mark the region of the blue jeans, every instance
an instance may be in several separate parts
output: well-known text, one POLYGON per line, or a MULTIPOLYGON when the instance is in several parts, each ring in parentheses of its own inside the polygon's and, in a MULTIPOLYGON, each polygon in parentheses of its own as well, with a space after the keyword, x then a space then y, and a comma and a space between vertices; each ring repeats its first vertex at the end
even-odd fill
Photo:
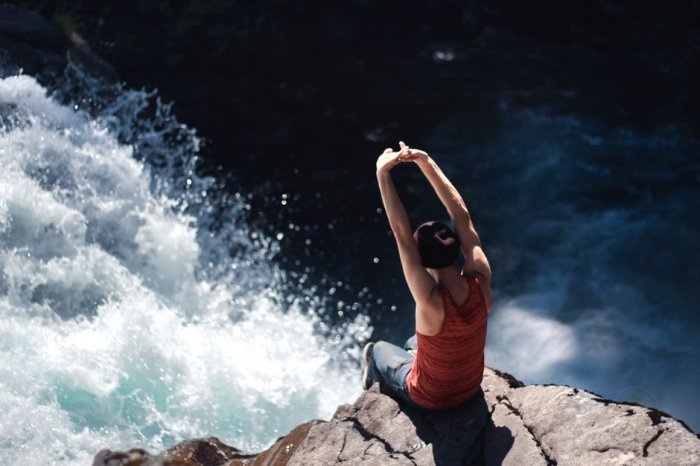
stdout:
POLYGON ((376 342, 373 348, 373 367, 371 373, 372 383, 379 382, 382 389, 389 392, 390 395, 414 407, 420 407, 411 400, 407 390, 406 380, 414 361, 414 356, 406 350, 417 350, 417 341, 415 335, 406 341, 403 349, 390 343, 383 341, 376 342))

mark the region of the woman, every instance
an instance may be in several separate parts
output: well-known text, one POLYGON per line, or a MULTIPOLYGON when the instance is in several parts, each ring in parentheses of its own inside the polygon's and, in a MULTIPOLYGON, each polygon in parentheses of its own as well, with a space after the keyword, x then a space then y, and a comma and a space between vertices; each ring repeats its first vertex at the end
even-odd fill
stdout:
POLYGON ((364 389, 378 382, 396 397, 411 405, 429 409, 443 409, 461 404, 477 392, 483 377, 487 319, 491 303, 491 269, 465 203, 454 186, 424 150, 411 149, 401 141, 399 152, 387 148, 379 157, 376 164, 376 174, 385 210, 398 247, 403 273, 415 303, 415 336, 407 341, 404 349, 383 341, 366 344, 363 353, 364 372, 363 377, 364 389), (424 223, 413 232, 407 213, 398 195, 391 177, 391 170, 401 162, 415 163, 423 173, 447 211, 455 230, 442 223, 433 221, 424 223), (464 264, 460 272, 455 263, 460 250, 464 258, 464 264))

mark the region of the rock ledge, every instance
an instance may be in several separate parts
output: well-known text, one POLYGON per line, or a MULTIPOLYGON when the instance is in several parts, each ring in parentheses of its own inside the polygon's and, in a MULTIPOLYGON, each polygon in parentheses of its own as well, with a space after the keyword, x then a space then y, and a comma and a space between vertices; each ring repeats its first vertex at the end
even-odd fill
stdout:
POLYGON ((576 388, 556 385, 524 385, 509 374, 487 369, 482 386, 483 391, 462 406, 449 410, 425 413, 400 405, 390 397, 381 394, 377 385, 364 392, 353 405, 340 405, 330 422, 315 420, 299 426, 262 453, 246 454, 214 438, 185 441, 155 456, 137 448, 126 452, 100 451, 95 458, 92 466, 266 466, 391 465, 602 465, 700 465, 700 438, 683 423, 660 411, 632 403, 615 402, 576 388))

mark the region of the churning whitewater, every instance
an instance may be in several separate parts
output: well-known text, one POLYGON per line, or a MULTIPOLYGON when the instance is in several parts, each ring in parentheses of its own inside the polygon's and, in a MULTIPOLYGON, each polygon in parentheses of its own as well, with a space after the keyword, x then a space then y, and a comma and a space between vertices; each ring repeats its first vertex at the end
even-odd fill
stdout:
POLYGON ((213 435, 242 449, 260 449, 299 423, 314 418, 329 418, 338 404, 353 400, 359 392, 357 361, 358 344, 372 332, 365 315, 330 331, 318 318, 325 302, 285 292, 286 274, 270 261, 278 249, 274 240, 248 228, 241 218, 247 207, 245 195, 217 195, 214 180, 196 175, 197 137, 173 118, 168 107, 143 91, 120 90, 111 100, 98 103, 96 94, 76 105, 62 105, 31 77, 19 75, 0 80, 0 380, 0 454, 3 464, 88 464, 100 448, 127 449, 137 445, 155 452, 185 438, 213 435))

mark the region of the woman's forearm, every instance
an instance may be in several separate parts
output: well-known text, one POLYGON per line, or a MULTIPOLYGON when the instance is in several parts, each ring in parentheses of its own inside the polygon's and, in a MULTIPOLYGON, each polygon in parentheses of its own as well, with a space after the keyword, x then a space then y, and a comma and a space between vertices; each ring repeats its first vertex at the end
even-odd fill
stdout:
POLYGON ((406 210, 402 202, 399 197, 391 176, 388 170, 377 171, 377 178, 383 204, 390 226, 397 239, 412 236, 412 231, 409 218, 406 210))
POLYGON ((461 195, 432 158, 428 157, 417 162, 417 163, 422 172, 432 186, 438 197, 446 209, 453 222, 458 221, 470 221, 470 216, 466 204, 461 195))

